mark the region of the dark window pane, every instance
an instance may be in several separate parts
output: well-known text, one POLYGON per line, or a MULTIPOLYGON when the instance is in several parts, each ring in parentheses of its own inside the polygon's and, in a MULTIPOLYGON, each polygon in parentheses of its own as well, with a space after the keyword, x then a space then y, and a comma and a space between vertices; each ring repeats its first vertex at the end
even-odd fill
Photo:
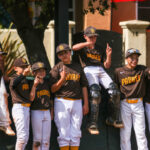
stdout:
POLYGON ((150 21, 150 8, 148 9, 140 9, 138 10, 139 14, 138 18, 139 20, 150 21))
POLYGON ((73 8, 73 1, 71 0, 69 0, 69 8, 73 8))
POLYGON ((150 1, 146 1, 144 2, 138 2, 139 7, 150 7, 150 1))
POLYGON ((69 12, 69 20, 73 20, 73 12, 69 12))
MULTIPOLYGON (((148 1, 142 2, 138 2, 138 20, 149 21, 150 21, 150 1, 146 0, 148 1)), ((150 29, 150 26, 147 28, 150 29)))

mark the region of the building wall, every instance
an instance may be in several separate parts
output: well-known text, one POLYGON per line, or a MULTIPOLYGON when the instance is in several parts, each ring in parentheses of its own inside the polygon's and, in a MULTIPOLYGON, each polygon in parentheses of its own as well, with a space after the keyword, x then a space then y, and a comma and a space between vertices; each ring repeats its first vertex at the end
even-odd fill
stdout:
MULTIPOLYGON (((87 9, 88 8, 88 4, 89 0, 85 0, 81 1, 82 0, 77 0, 76 3, 76 18, 75 16, 76 20, 75 19, 76 23, 76 32, 79 32, 83 30, 87 27, 89 26, 93 26, 97 28, 97 29, 110 30, 111 28, 111 9, 110 9, 106 11, 104 16, 100 15, 97 10, 94 14, 89 13, 84 15, 82 14, 84 9, 87 9)), ((94 7, 96 7, 100 4, 99 3, 97 0, 94 4, 94 7)))
POLYGON ((113 31, 117 32, 122 33, 122 30, 120 26, 119 27, 119 22, 123 21, 134 20, 136 19, 136 3, 134 2, 117 2, 119 3, 115 3, 116 9, 114 8, 112 8, 112 31, 113 31))

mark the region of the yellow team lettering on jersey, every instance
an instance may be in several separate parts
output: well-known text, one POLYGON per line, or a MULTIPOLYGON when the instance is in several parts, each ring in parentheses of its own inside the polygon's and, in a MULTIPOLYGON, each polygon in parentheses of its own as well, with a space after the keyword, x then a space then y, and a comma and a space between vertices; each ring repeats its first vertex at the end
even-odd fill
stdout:
POLYGON ((94 59, 100 61, 101 61, 101 59, 100 55, 96 55, 88 53, 87 52, 87 57, 92 58, 90 59, 94 59))
POLYGON ((121 80, 122 84, 123 85, 127 85, 133 83, 139 82, 141 80, 141 76, 140 75, 136 75, 132 77, 128 77, 124 78, 121 80))
POLYGON ((29 90, 29 85, 27 84, 23 84, 22 87, 23 92, 25 90, 29 90))
POLYGON ((50 97, 50 92, 47 90, 42 90, 37 92, 37 96, 38 98, 42 96, 46 96, 50 97))
POLYGON ((73 74, 69 73, 66 78, 66 80, 70 80, 79 81, 80 79, 80 75, 78 74, 73 74))

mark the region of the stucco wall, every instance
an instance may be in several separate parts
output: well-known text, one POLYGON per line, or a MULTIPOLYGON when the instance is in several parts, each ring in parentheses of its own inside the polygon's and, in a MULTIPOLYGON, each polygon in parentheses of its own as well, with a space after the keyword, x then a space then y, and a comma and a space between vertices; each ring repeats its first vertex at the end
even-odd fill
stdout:
MULTIPOLYGON (((81 1, 77 0, 76 3, 76 21, 75 19, 76 23, 76 32, 79 32, 86 28, 88 26, 93 26, 97 28, 98 29, 110 30, 111 26, 111 9, 110 9, 106 11, 104 16, 100 15, 97 10, 95 13, 95 14, 88 13, 88 14, 83 15, 83 9, 87 9, 88 8, 88 4, 89 0, 85 0, 81 1)), ((99 2, 97 0, 94 4, 94 8, 95 7, 99 6, 99 2)))
POLYGON ((124 21, 131 20, 135 20, 136 18, 136 4, 137 3, 133 2, 129 1, 131 2, 121 2, 115 3, 116 7, 116 10, 114 7, 112 10, 112 31, 113 31, 117 32, 122 33, 122 30, 120 26, 119 27, 119 22, 124 21))

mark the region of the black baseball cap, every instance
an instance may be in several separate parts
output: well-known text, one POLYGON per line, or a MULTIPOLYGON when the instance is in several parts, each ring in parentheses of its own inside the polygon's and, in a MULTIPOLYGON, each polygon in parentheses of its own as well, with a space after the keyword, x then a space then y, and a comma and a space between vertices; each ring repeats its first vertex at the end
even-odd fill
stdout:
POLYGON ((91 26, 87 27, 84 31, 84 35, 89 36, 87 37, 98 36, 100 35, 97 33, 96 32, 96 28, 91 26))
POLYGON ((127 50, 125 54, 125 58, 126 58, 132 55, 133 54, 138 54, 139 57, 141 54, 139 50, 134 48, 131 48, 127 50))
POLYGON ((71 49, 68 44, 63 43, 59 45, 58 45, 56 49, 56 52, 57 54, 63 51, 66 51, 71 50, 71 49))
POLYGON ((46 69, 46 68, 43 62, 37 62, 33 64, 31 68, 33 72, 34 71, 41 69, 46 69))
POLYGON ((26 59, 24 58, 17 58, 14 62, 14 66, 17 67, 22 67, 30 65, 28 64, 26 59))

